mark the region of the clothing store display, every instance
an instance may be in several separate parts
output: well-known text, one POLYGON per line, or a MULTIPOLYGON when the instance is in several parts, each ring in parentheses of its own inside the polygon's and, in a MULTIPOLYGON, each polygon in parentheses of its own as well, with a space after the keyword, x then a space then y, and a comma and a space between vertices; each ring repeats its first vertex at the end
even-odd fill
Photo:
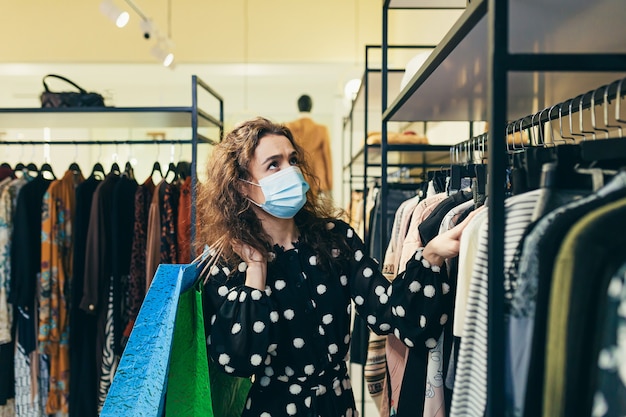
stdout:
POLYGON ((160 240, 159 257, 157 260, 157 264, 169 264, 176 263, 178 254, 177 241, 177 231, 176 231, 179 194, 179 185, 176 183, 164 183, 159 189, 158 199, 160 219, 160 232, 159 230, 160 240))
POLYGON ((547 313, 547 303, 552 283, 552 272, 556 255, 565 234, 579 218, 588 212, 620 197, 626 195, 626 173, 621 173, 598 192, 559 207, 541 218, 525 238, 516 268, 511 268, 509 273, 515 275, 509 279, 515 282, 516 287, 511 302, 511 315, 509 325, 508 345, 511 371, 515 378, 507 379, 509 393, 512 402, 509 406, 518 415, 527 415, 523 408, 526 401, 528 413, 536 413, 540 411, 542 391, 546 333, 543 321, 535 321, 534 317, 545 317, 547 313))
POLYGON ((149 213, 152 198, 156 188, 151 176, 138 186, 135 193, 134 208, 133 238, 131 252, 131 262, 129 276, 128 309, 128 313, 129 323, 124 332, 124 337, 129 337, 132 326, 137 315, 146 293, 146 263, 147 237, 149 213))
POLYGON ((182 264, 191 263, 193 258, 191 254, 196 252, 191 247, 191 177, 187 177, 181 185, 178 204, 177 231, 177 246, 178 250, 177 263, 182 264))
POLYGON ((606 296, 606 303, 598 316, 598 333, 601 338, 596 365, 595 374, 590 375, 590 381, 595 381, 595 389, 587 390, 587 395, 593 395, 593 402, 590 415, 597 415, 601 414, 615 416, 626 414, 626 382, 622 370, 625 364, 622 353, 626 347, 622 336, 625 329, 625 317, 620 311, 626 300, 626 262, 619 269, 611 278, 606 289, 602 296, 606 296))
MULTIPOLYGON (((621 199, 590 212, 575 224, 564 239, 556 261, 554 272, 554 287, 560 290, 551 292, 546 349, 546 362, 544 396, 544 415, 561 416, 575 416, 584 414, 581 406, 589 411, 584 401, 577 400, 577 396, 587 396, 577 388, 579 382, 568 379, 580 377, 585 381, 589 381, 589 371, 584 364, 592 360, 589 353, 585 354, 590 349, 587 337, 596 331, 595 313, 591 314, 585 307, 593 300, 596 306, 599 291, 606 290, 609 282, 600 280, 611 278, 600 273, 593 285, 589 285, 589 278, 593 271, 601 270, 606 264, 607 259, 615 250, 623 253, 626 237, 623 232, 626 222, 626 199, 621 199)), ((590 394, 586 400, 591 400, 590 394)))
POLYGON ((17 196, 13 221, 13 237, 11 245, 11 280, 9 301, 13 304, 15 318, 14 323, 16 327, 14 356, 15 404, 16 414, 39 416, 45 410, 48 390, 48 364, 46 356, 38 353, 36 335, 37 311, 35 307, 37 280, 41 266, 42 199, 51 181, 39 175, 22 186, 17 196))
POLYGON ((157 269, 161 258, 162 238, 162 232, 161 223, 162 217, 160 212, 161 210, 160 197, 163 188, 167 183, 163 180, 156 185, 155 190, 151 197, 151 201, 149 207, 147 224, 146 253, 145 257, 146 271, 145 270, 146 283, 145 292, 147 293, 151 284, 151 281, 157 269))
MULTIPOLYGON (((487 342, 487 328, 483 325, 487 319, 488 304, 487 299, 487 221, 480 227, 478 249, 474 262, 474 266, 468 288, 467 306, 455 378, 452 402, 451 416, 473 416, 482 417, 485 411, 486 403, 487 342)), ((514 196, 505 200, 505 227, 507 239, 504 247, 505 261, 505 268, 511 263, 518 243, 524 232, 526 226, 530 223, 535 206, 539 198, 540 193, 536 190, 518 196, 514 196)))
POLYGON ((76 211, 74 227, 73 281, 71 287, 69 347, 70 351, 70 369, 71 375, 69 389, 71 394, 69 398, 69 417, 98 417, 97 404, 98 381, 96 366, 96 336, 97 320, 95 316, 86 312, 79 307, 83 293, 87 238, 93 195, 100 182, 92 175, 81 184, 76 187, 76 211))
POLYGON ((301 117, 285 124, 291 131, 296 142, 299 145, 304 149, 307 155, 307 159, 315 162, 311 167, 315 176, 319 181, 319 190, 323 192, 329 192, 333 187, 333 169, 331 156, 330 137, 327 127, 314 121, 308 113, 303 113, 301 117))
POLYGON ((43 198, 41 249, 41 273, 39 277, 38 347, 40 352, 48 356, 49 364, 50 383, 46 413, 68 412, 70 367, 69 360, 69 303, 68 292, 73 274, 71 254, 73 253, 73 224, 75 212, 75 188, 84 181, 82 174, 67 170, 62 179, 51 182, 43 198))
POLYGON ((134 203, 136 190, 138 186, 137 181, 123 174, 113 190, 112 211, 112 240, 114 244, 111 258, 112 264, 112 285, 114 293, 113 311, 114 351, 117 356, 121 356, 125 342, 124 330, 128 323, 128 306, 129 280, 131 259, 129 255, 132 249, 134 225, 134 203))

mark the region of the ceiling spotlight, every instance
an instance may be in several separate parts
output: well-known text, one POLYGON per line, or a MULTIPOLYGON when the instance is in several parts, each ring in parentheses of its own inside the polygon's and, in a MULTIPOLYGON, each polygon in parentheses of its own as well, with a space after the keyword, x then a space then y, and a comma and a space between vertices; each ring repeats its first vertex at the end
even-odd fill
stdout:
POLYGON ((100 11, 112 21, 115 23, 118 28, 122 28, 128 24, 130 17, 129 13, 123 10, 118 7, 110 0, 103 0, 100 4, 100 11))
POLYGON ((163 47, 159 42, 151 49, 151 53, 155 58, 161 62, 163 66, 167 67, 171 66, 174 60, 174 54, 167 49, 163 47))
POLYGON ((156 31, 155 25, 153 24, 152 20, 148 19, 142 19, 140 23, 140 25, 143 35, 145 39, 149 39, 152 37, 158 37, 154 35, 158 35, 156 31))

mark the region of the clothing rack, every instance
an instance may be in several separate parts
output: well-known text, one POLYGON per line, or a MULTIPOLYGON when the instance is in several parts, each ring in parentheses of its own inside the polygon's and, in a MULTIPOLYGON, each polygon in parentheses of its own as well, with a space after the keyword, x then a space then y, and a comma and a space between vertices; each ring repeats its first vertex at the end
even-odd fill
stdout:
MULTIPOLYGON (((565 7, 559 2, 538 3, 527 0, 471 0, 463 13, 403 92, 384 112, 383 121, 415 120, 487 120, 490 127, 507 126, 507 120, 515 120, 539 107, 544 107, 543 101, 560 101, 591 84, 599 85, 615 78, 610 72, 626 72, 626 54, 622 43, 614 40, 626 38, 626 31, 621 23, 626 12, 619 2, 574 0, 565 7), (597 21, 602 21, 605 30, 597 31, 597 21), (469 79, 465 76, 471 68, 475 69, 469 79), (559 83, 554 82, 558 70, 559 83), (586 41, 576 42, 578 36, 586 41)), ((504 266, 504 209, 505 187, 501 181, 489 181, 488 244, 488 346, 486 415, 492 417, 501 416, 505 414, 504 369, 504 266)), ((489 178, 502 178, 506 175, 507 152, 506 129, 497 129, 490 134, 487 148, 489 178)), ((394 6, 394 0, 385 0, 383 15, 383 45, 387 44, 387 9, 394 6)), ((555 113, 548 110, 538 118, 543 121, 555 113)), ((424 1, 416 0, 410 3, 418 7, 424 1)))
POLYGON ((174 107, 170 106, 156 107, 118 107, 64 108, 0 108, 0 128, 57 128, 77 127, 92 128, 121 128, 137 127, 148 128, 191 127, 191 136, 187 139, 164 140, 150 139, 90 140, 69 140, 65 139, 39 140, 1 140, 0 145, 68 145, 72 146, 115 145, 138 145, 187 144, 191 145, 191 244, 195 243, 196 233, 197 169, 197 144, 213 145, 222 140, 224 132, 224 101, 222 96, 196 75, 191 76, 191 102, 189 106, 174 107), (210 138, 200 133, 199 128, 218 128, 217 138, 210 138), (199 93, 203 94, 212 107, 211 113, 199 107, 199 93))

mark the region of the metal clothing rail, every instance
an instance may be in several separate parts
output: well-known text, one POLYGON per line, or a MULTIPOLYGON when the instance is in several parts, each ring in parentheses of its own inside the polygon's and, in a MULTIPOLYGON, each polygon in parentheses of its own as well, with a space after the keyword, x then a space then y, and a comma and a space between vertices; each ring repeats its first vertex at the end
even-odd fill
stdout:
MULTIPOLYGON (((192 140, 187 139, 173 140, 164 140, 152 139, 150 140, 52 140, 48 141, 44 140, 27 140, 15 141, 11 140, 5 141, 0 141, 0 145, 20 145, 24 146, 29 145, 67 145, 71 146, 78 145, 144 145, 148 144, 164 145, 187 144, 192 144, 192 140)), ((215 144, 213 140, 200 140, 197 142, 215 144)))
POLYGON ((191 246, 195 243, 196 235, 197 167, 198 150, 196 146, 200 143, 213 145, 221 141, 224 131, 224 100, 218 93, 196 75, 191 76, 191 105, 179 107, 133 107, 29 108, 0 108, 0 126, 15 128, 56 128, 79 127, 89 128, 128 127, 180 127, 191 128, 191 138, 175 140, 141 139, 133 140, 69 140, 65 139, 55 140, 1 140, 0 145, 62 145, 77 146, 110 145, 140 145, 187 144, 191 145, 191 246), (217 115, 212 115, 199 107, 199 92, 204 92, 217 108, 217 115), (199 133, 199 127, 210 127, 219 129, 219 136, 217 140, 210 139, 199 133))

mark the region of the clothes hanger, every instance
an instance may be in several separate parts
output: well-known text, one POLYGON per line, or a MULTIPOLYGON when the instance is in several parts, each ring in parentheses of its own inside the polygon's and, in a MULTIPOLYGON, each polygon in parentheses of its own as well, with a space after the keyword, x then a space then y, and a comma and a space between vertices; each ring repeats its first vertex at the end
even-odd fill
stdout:
POLYGON ((594 90, 591 96, 591 106, 590 110, 591 114, 591 121, 592 129, 597 132, 599 131, 605 133, 605 139, 609 139, 609 130, 605 127, 599 127, 596 122, 596 103, 595 98, 596 94, 602 87, 599 88, 595 90, 594 90))
POLYGON ((92 172, 90 176, 91 178, 95 178, 102 177, 98 179, 103 179, 106 177, 106 173, 103 166, 100 162, 96 162, 92 168, 92 172))
POLYGON ((187 177, 191 176, 191 165, 189 162, 180 160, 177 164, 176 167, 177 172, 179 176, 184 181, 187 177))
POLYGON ((99 144, 99 152, 98 156, 97 161, 92 168, 92 171, 89 178, 92 178, 98 180, 102 180, 106 177, 106 173, 104 168, 103 166, 99 161, 101 160, 102 150, 102 144, 99 144))
MULTIPOLYGON (((617 127, 620 138, 609 139, 607 134, 605 139, 596 141, 585 141, 581 143, 581 153, 583 161, 592 163, 592 165, 599 165, 604 168, 611 169, 620 168, 626 166, 626 140, 622 137, 622 129, 620 125, 608 125, 608 90, 611 84, 605 87, 604 94, 603 93, 605 110, 605 127, 617 127)), ((621 79, 618 84, 616 94, 616 121, 622 122, 619 114, 622 91, 622 83, 625 79, 621 79)))
POLYGON ((130 161, 125 162, 125 166, 122 176, 124 176, 130 179, 135 179, 134 173, 134 169, 130 161))
POLYGON ((121 170, 117 162, 113 162, 110 169, 109 174, 120 175, 121 175, 121 170))
POLYGON ((172 162, 168 163, 168 168, 165 174, 165 178, 167 182, 172 183, 173 183, 178 180, 179 177, 176 165, 172 162), (173 176, 171 180, 167 180, 171 173, 173 176))
POLYGON ((584 96, 585 98, 587 94, 591 93, 592 97, 593 97, 595 90, 593 90, 584 94, 583 94, 581 99, 579 102, 579 128, 581 132, 584 136, 583 137, 583 141, 587 140, 587 138, 585 134, 589 134, 592 136, 592 140, 596 140, 596 134, 595 130, 584 130, 584 125, 583 114, 584 116, 583 108, 584 96))
POLYGON ((158 173, 161 180, 164 178, 159 161, 158 160, 154 162, 150 176, 153 177, 155 173, 158 173))
POLYGON ((127 157, 127 162, 125 163, 124 170, 121 175, 131 180, 135 180, 134 169, 133 165, 131 161, 133 161, 132 148, 131 144, 127 143, 128 148, 127 157))
POLYGON ((42 176, 44 176, 46 174, 50 174, 52 177, 52 179, 56 180, 57 178, 53 171, 53 170, 51 166, 48 162, 46 162, 40 167, 39 171, 39 175, 42 176))
POLYGON ((12 169, 11 165, 9 163, 5 162, 4 161, 1 165, 0 163, 0 167, 5 168, 12 169))
POLYGON ((76 174, 82 172, 81 169, 77 163, 75 162, 77 158, 78 154, 78 147, 75 143, 75 149, 74 162, 73 162, 69 165, 68 170, 71 171, 76 174))
MULTIPOLYGON (((603 106, 604 124, 607 129, 609 128, 618 129, 618 137, 623 137, 623 133, 622 126, 619 124, 613 125, 609 124, 609 99, 608 97, 610 86, 617 82, 613 82, 605 87, 603 97, 603 106)), ((619 81, 618 88, 616 92, 616 109, 620 103, 621 86, 623 79, 619 81)), ((619 121, 619 112, 616 115, 616 121, 619 121)))

